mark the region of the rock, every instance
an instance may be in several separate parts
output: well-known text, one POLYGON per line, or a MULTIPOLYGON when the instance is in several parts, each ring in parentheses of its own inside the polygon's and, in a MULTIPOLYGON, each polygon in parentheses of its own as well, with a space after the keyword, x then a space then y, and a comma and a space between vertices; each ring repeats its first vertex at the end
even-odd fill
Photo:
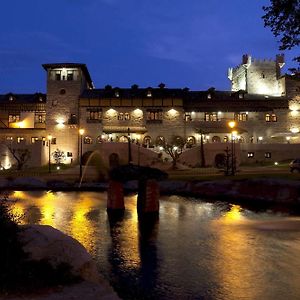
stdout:
MULTIPOLYGON (((72 268, 71 272, 75 275, 79 275, 84 280, 93 283, 100 284, 103 290, 107 295, 111 294, 113 297, 110 299, 118 299, 116 295, 108 284, 100 275, 97 270, 96 265, 91 256, 79 242, 71 237, 48 225, 24 225, 19 236, 24 243, 24 251, 29 254, 31 259, 36 260, 46 259, 54 267, 62 263, 68 263, 72 268)), ((83 295, 82 299, 85 299, 83 295)))

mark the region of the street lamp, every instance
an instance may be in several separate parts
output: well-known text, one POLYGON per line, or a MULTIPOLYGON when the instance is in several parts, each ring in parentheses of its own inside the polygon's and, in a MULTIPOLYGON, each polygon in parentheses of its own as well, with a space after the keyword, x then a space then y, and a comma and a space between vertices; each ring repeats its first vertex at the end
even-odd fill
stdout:
POLYGON ((51 173, 51 147, 52 135, 48 135, 48 147, 49 145, 48 152, 48 172, 51 173))
POLYGON ((127 136, 128 142, 128 164, 131 164, 132 163, 132 159, 131 144, 130 129, 129 127, 128 130, 128 138, 127 136))
POLYGON ((235 143, 234 134, 235 136, 237 132, 232 130, 235 128, 236 124, 236 122, 234 121, 230 121, 228 124, 228 125, 231 129, 231 175, 235 175, 235 143))
POLYGON ((79 129, 80 139, 80 180, 82 177, 82 151, 83 139, 84 129, 79 129))

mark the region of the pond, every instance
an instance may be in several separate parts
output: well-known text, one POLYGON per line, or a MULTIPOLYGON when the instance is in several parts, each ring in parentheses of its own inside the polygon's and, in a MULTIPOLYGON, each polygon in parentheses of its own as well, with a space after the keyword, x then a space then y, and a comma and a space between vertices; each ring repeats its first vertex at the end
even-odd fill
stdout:
POLYGON ((109 222, 106 210, 106 194, 93 192, 24 192, 16 191, 10 197, 17 199, 13 204, 13 212, 23 216, 20 223, 48 224, 70 235, 82 243, 95 259, 99 270, 114 288, 122 299, 300 299, 300 218, 269 212, 253 212, 234 205, 221 202, 209 203, 198 199, 175 196, 165 196, 160 198, 160 219, 143 226, 138 222, 136 207, 137 195, 125 197, 126 210, 124 218, 115 223, 109 222))

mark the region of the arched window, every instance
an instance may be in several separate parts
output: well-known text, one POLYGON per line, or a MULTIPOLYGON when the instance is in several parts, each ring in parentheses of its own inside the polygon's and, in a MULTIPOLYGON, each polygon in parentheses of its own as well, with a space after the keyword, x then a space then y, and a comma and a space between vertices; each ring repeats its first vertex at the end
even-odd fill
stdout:
POLYGON ((224 143, 227 143, 229 139, 228 136, 225 136, 223 139, 224 143))
POLYGON ((92 144, 93 142, 92 138, 90 136, 86 136, 85 138, 84 136, 84 144, 92 144))
POLYGON ((186 141, 188 145, 192 145, 196 144, 196 140, 194 136, 190 136, 186 139, 188 140, 186 141))
POLYGON ((96 142, 99 144, 103 142, 103 139, 101 134, 100 136, 99 136, 96 138, 96 142))
POLYGON ((215 143, 220 143, 221 141, 220 137, 218 136, 213 136, 212 138, 212 142, 215 143))
POLYGON ((266 122, 270 122, 271 121, 271 117, 270 114, 266 114, 265 116, 265 120, 266 122))
POLYGON ((127 143, 128 141, 128 137, 124 135, 123 135, 119 138, 119 142, 123 143, 127 143))

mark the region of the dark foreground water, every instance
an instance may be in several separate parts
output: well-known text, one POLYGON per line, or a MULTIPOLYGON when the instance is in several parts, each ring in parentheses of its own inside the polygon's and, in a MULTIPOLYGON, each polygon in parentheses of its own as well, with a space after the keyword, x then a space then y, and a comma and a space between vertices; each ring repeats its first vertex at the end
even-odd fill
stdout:
POLYGON ((100 271, 109 280, 122 299, 286 299, 300 299, 300 218, 292 217, 269 213, 256 213, 245 210, 238 206, 221 203, 207 203, 199 200, 173 196, 161 198, 159 221, 149 226, 139 226, 136 211, 136 196, 126 197, 126 211, 124 219, 114 224, 109 223, 106 211, 106 194, 91 192, 16 192, 12 195, 18 199, 13 206, 14 213, 25 214, 23 223, 48 224, 72 236, 83 244, 96 260, 100 271))

